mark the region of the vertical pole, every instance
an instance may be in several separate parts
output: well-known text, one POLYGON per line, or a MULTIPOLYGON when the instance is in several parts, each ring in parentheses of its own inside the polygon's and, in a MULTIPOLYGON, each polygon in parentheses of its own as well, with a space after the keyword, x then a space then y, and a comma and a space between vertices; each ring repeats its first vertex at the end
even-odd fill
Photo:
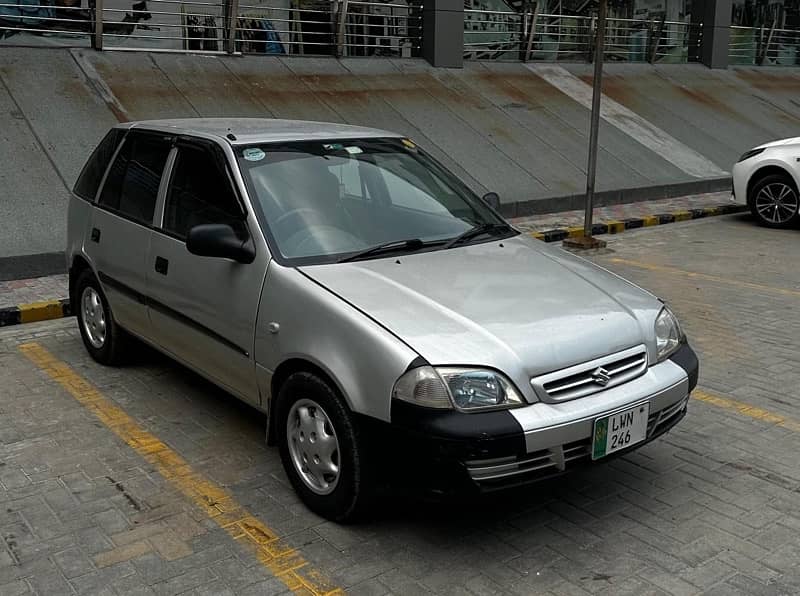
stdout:
POLYGON ((593 224, 593 207, 596 173, 597 153, 601 97, 602 91, 602 75, 604 56, 605 33, 607 4, 608 0, 600 0, 596 40, 596 48, 594 58, 594 71, 589 151, 587 178, 586 201, 584 232, 584 237, 591 237, 593 224))
POLYGON ((93 48, 96 50, 103 50, 103 0, 95 0, 94 7, 94 25, 93 48))
POLYGON ((520 23, 520 32, 519 55, 522 62, 526 62, 525 53, 525 45, 529 24, 530 7, 529 2, 525 1, 520 23))
POLYGON ((228 20, 227 25, 226 38, 227 54, 233 54, 236 50, 236 37, 238 25, 239 0, 227 0, 226 4, 228 20))
POLYGON ((348 5, 348 0, 340 0, 338 4, 338 15, 336 51, 337 58, 345 55, 346 50, 345 45, 346 29, 346 25, 348 5))
POLYGON ((528 62, 530 60, 536 28, 539 12, 539 3, 534 1, 534 11, 528 26, 527 39, 524 62, 528 62))

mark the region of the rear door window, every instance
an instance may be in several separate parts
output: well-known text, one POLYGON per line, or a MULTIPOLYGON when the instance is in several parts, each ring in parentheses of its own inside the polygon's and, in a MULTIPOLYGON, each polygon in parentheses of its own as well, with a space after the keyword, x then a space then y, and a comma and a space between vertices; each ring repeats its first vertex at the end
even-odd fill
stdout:
POLYGON ((103 176, 119 143, 123 137, 126 130, 120 129, 112 129, 95 149, 80 174, 74 188, 75 194, 92 202, 95 198, 103 176))
POLYGON ((171 138, 163 135, 134 131, 130 131, 110 169, 99 200, 100 205, 142 224, 151 224, 155 207, 158 191, 166 160, 171 148, 171 138))

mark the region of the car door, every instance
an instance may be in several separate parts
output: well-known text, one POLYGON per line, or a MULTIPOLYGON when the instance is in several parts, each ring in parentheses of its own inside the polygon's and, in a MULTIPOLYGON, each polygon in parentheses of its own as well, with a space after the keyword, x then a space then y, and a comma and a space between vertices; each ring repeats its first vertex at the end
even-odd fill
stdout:
POLYGON ((91 260, 115 318, 122 327, 135 334, 145 337, 149 335, 150 328, 146 305, 146 260, 157 199, 165 166, 173 139, 163 134, 132 130, 124 138, 109 169, 91 217, 90 231, 85 242, 85 251, 91 260))
MULTIPOLYGON (((176 153, 166 189, 161 217, 152 234, 148 259, 148 300, 150 317, 160 346, 243 399, 257 403, 258 397, 253 354, 253 343, 259 300, 269 258, 267 251, 257 249, 255 261, 245 264, 229 259, 197 256, 187 251, 186 240, 190 228, 203 224, 229 224, 243 241, 259 230, 251 213, 249 220, 234 184, 230 167, 221 148, 211 141, 180 139, 176 145, 176 153)), ((263 239, 255 245, 263 246, 263 239)))

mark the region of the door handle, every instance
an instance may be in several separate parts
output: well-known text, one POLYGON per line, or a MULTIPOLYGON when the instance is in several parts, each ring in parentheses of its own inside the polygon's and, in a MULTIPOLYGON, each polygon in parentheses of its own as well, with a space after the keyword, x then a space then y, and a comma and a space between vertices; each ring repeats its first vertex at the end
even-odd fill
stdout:
POLYGON ((169 263, 167 259, 163 258, 164 257, 157 256, 155 260, 155 271, 160 274, 167 275, 168 271, 168 267, 169 263))
POLYGON ((92 242, 99 243, 101 234, 101 231, 97 228, 92 228, 90 237, 92 242))

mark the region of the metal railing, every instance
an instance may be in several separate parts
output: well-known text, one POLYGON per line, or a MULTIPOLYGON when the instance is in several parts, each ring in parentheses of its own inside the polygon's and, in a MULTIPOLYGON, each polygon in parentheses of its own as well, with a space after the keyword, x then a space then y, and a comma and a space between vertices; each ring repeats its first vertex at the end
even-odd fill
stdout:
MULTIPOLYGON (((591 61, 596 27, 596 17, 552 14, 540 14, 535 10, 522 13, 505 11, 465 10, 464 58, 484 60, 591 61)), ((605 54, 608 61, 680 63, 698 60, 697 51, 689 52, 699 47, 702 25, 670 21, 609 18, 607 24, 605 54)))
POLYGON ((239 5, 235 36, 236 50, 245 53, 312 54, 324 54, 342 56, 393 56, 410 57, 419 53, 422 36, 422 5, 395 0, 387 2, 344 0, 335 0, 320 8, 299 10, 288 8, 266 8, 253 5, 239 5), (265 20, 271 24, 265 27, 265 20))
POLYGON ((103 49, 212 53, 283 54, 309 54, 347 56, 388 56, 409 57, 419 54, 422 38, 422 4, 417 0, 89 0, 90 8, 79 8, 80 0, 55 0, 61 3, 77 5, 59 8, 49 4, 54 0, 37 0, 43 4, 32 5, 30 0, 0 0, 0 44, 33 45, 88 46, 103 49))
POLYGON ((729 60, 731 65, 758 65, 795 66, 800 64, 800 30, 794 29, 779 29, 774 27, 754 27, 732 26, 729 45, 729 60))
POLYGON ((35 5, 15 0, 0 0, 0 43, 20 45, 42 45, 89 46, 94 28, 94 15, 92 10, 70 5, 59 6, 48 5, 35 5))

